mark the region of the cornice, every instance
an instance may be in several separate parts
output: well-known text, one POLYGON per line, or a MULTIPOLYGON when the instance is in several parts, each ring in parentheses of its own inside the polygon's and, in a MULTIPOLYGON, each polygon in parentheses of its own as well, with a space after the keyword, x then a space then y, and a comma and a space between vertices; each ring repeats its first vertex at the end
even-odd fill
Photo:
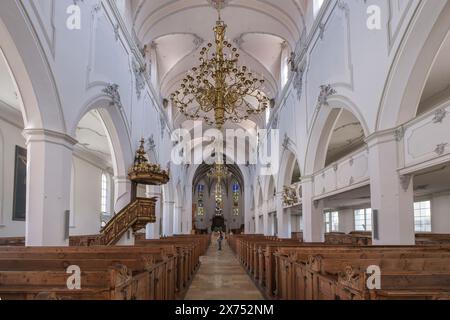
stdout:
POLYGON ((31 142, 45 141, 46 142, 63 145, 71 149, 79 142, 71 136, 64 133, 46 129, 25 129, 23 132, 24 137, 26 138, 27 144, 31 142))

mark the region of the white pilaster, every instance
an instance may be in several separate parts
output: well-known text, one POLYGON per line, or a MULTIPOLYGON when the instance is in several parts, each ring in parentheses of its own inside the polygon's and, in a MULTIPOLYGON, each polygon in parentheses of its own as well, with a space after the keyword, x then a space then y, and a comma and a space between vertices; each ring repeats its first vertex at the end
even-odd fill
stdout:
POLYGON ((283 207, 283 193, 277 193, 275 199, 276 203, 277 215, 278 224, 277 222, 278 230, 278 237, 284 239, 289 239, 290 237, 290 216, 283 207))
POLYGON ((175 206, 174 211, 173 230, 174 234, 180 234, 182 233, 181 226, 181 219, 182 207, 178 206, 175 206))
POLYGON ((66 211, 70 210, 71 175, 73 146, 77 143, 74 139, 66 135, 46 130, 25 130, 24 135, 26 139, 27 149, 27 190, 26 213, 26 246, 68 246, 66 222, 66 211))
POLYGON ((259 234, 263 233, 263 229, 260 222, 261 208, 259 207, 255 209, 255 234, 259 234))
POLYGON ((432 232, 437 233, 450 234, 450 210, 449 212, 450 204, 450 193, 446 193, 442 194, 433 195, 431 201, 431 211, 432 232))
MULTIPOLYGON (((378 213, 376 219, 375 214, 372 220, 374 225, 374 220, 378 221, 378 238, 373 232, 373 245, 415 245, 414 221, 413 202, 414 203, 412 178, 408 176, 404 177, 400 177, 398 173, 398 145, 393 131, 386 131, 374 135, 368 138, 367 141, 369 148, 369 163, 371 182, 371 198, 372 210, 378 213)), ((372 229, 376 229, 375 225, 372 229)))
POLYGON ((146 239, 159 239, 161 235, 160 234, 160 227, 161 209, 161 205, 160 201, 161 197, 161 192, 160 187, 154 186, 147 186, 146 189, 146 197, 149 198, 155 198, 155 197, 159 199, 156 204, 155 209, 155 215, 156 219, 155 223, 150 223, 146 225, 146 239))
POLYGON ((324 225, 323 216, 323 201, 313 201, 313 182, 311 177, 303 177, 302 180, 302 198, 303 218, 304 228, 303 233, 304 241, 310 243, 315 242, 317 243, 325 241, 324 236, 323 223, 324 225))
POLYGON ((268 201, 266 200, 264 201, 263 202, 263 224, 262 229, 263 233, 265 236, 269 236, 271 235, 270 220, 268 209, 268 201))

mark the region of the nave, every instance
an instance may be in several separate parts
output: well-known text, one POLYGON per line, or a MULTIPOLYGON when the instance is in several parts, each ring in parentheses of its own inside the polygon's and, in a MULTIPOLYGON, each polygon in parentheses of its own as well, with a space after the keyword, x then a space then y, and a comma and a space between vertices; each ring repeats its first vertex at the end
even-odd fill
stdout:
POLYGON ((341 0, 1 0, 0 5, 0 300, 143 300, 230 299, 305 300, 450 299, 450 0, 355 1, 341 0), (227 233, 227 244, 222 252, 216 251, 216 232, 227 233))

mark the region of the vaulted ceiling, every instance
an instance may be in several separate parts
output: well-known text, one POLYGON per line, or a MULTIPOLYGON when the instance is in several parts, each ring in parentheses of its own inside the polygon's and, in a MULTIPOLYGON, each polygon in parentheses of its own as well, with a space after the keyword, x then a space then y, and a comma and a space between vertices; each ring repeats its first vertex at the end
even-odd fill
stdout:
MULTIPOLYGON (((152 65, 157 68, 159 86, 162 98, 167 98, 178 86, 186 72, 198 64, 199 52, 201 48, 214 39, 213 28, 217 19, 217 13, 214 5, 217 0, 131 0, 131 6, 134 32, 141 43, 152 47, 156 53, 156 61, 152 61, 152 65)), ((240 64, 248 66, 253 72, 266 80, 265 93, 271 98, 276 98, 280 90, 280 71, 282 47, 287 46, 289 50, 293 50, 301 36, 305 24, 304 17, 309 0, 223 0, 222 18, 228 26, 227 37, 234 45, 240 49, 240 64)), ((264 117, 251 119, 258 124, 264 117)))

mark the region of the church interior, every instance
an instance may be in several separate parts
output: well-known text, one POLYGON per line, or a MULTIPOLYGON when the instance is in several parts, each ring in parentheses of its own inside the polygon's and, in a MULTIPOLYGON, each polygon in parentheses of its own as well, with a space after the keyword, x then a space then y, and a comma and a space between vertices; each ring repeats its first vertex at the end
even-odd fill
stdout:
POLYGON ((450 300, 450 0, 1 0, 0 5, 0 300, 450 300))

